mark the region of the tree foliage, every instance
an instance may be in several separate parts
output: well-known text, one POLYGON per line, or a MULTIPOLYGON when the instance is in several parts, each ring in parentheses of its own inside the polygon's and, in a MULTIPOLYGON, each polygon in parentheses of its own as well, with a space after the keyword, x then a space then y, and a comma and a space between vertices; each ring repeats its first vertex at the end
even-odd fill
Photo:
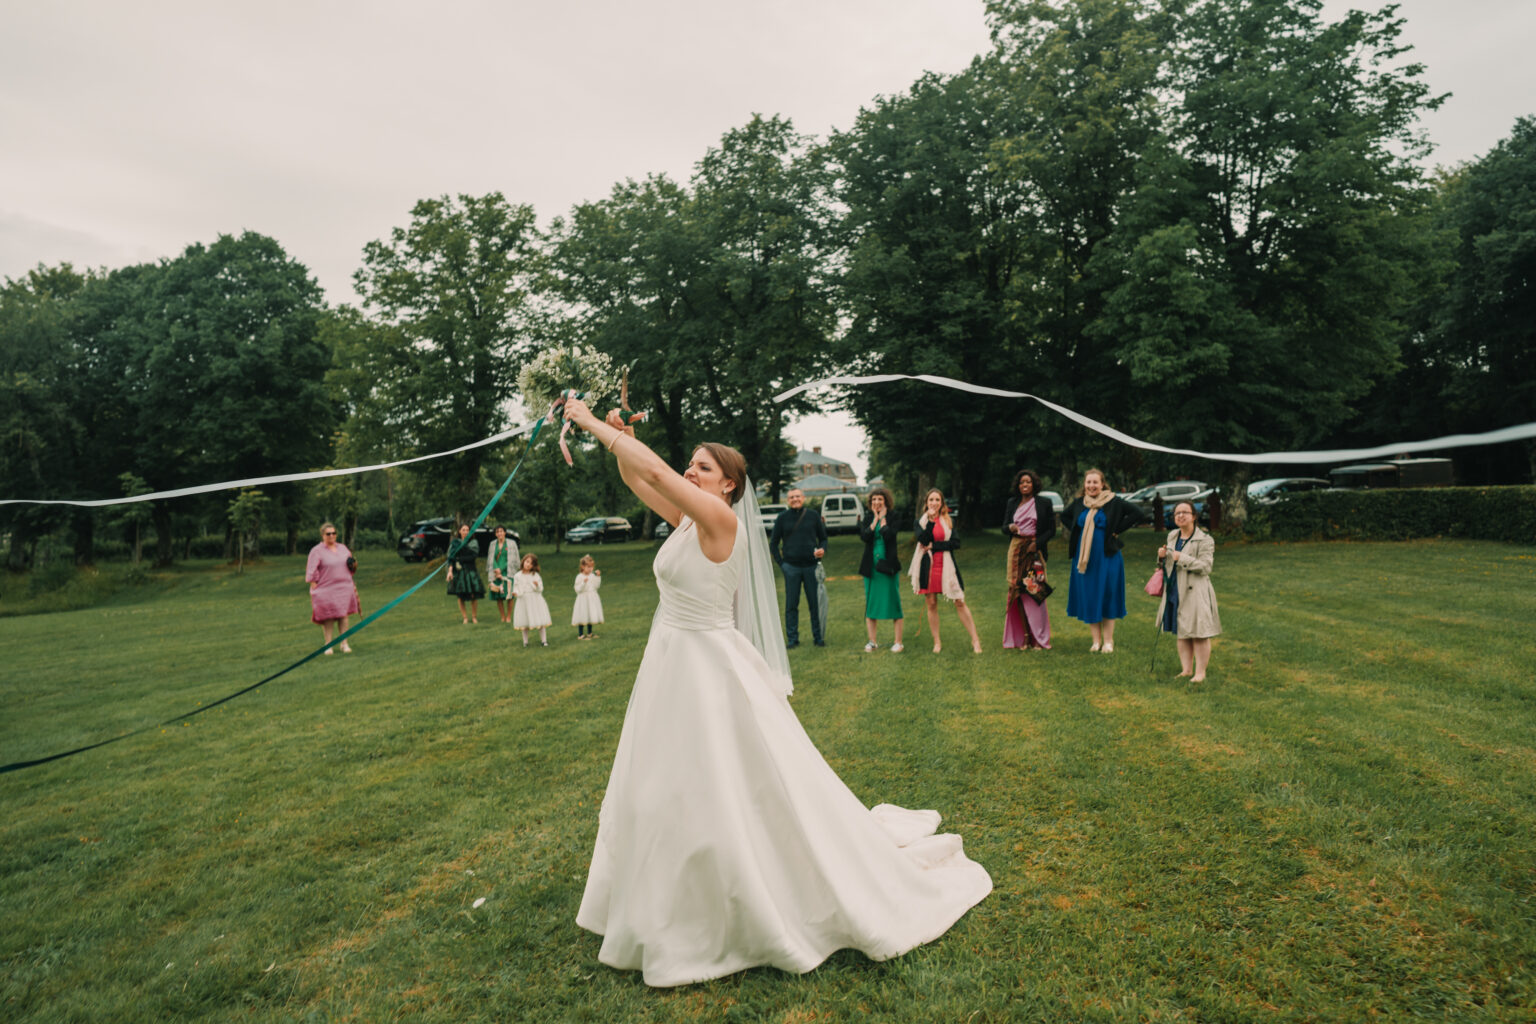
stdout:
POLYGON ((754 480, 777 482, 781 476, 782 420, 786 412, 811 408, 806 399, 785 407, 771 402, 776 392, 824 371, 830 365, 828 343, 836 318, 824 271, 829 250, 825 205, 801 160, 807 144, 786 119, 757 117, 729 133, 700 160, 686 188, 662 176, 617 185, 606 200, 578 205, 569 218, 555 222, 552 261, 559 293, 571 305, 574 330, 629 368, 636 395, 654 413, 668 456, 680 466, 701 440, 722 439, 742 450, 754 480))
MULTIPOLYGON (((387 240, 367 243, 355 281, 365 309, 377 318, 372 324, 344 312, 329 324, 338 347, 334 380, 347 394, 352 413, 348 434, 374 445, 387 429, 404 455, 455 449, 503 429, 518 369, 532 341, 524 335, 531 282, 538 269, 542 249, 532 207, 508 203, 501 193, 420 200, 413 208, 408 226, 393 229, 387 240)), ((477 449, 422 465, 417 472, 451 490, 462 512, 479 478, 485 449, 477 449)))

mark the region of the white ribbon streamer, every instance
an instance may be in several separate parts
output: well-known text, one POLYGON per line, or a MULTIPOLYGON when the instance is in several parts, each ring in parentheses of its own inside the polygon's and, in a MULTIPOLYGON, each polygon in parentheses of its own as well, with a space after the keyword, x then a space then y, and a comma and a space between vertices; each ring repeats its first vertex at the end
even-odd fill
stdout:
POLYGON ((445 457, 513 438, 531 430, 535 424, 531 423, 506 431, 452 450, 374 465, 305 472, 244 479, 155 492, 112 499, 86 500, 13 498, 0 500, 0 505, 18 503, 100 507, 173 498, 216 491, 363 473, 445 457))
POLYGON ((1459 434, 1415 442, 1398 442, 1365 448, 1308 451, 1270 452, 1256 454, 1216 453, 1164 446, 1140 440, 1107 425, 1033 394, 987 387, 936 375, 881 374, 864 376, 835 376, 800 385, 776 396, 775 402, 781 403, 802 392, 831 386, 876 384, 902 380, 915 380, 972 393, 997 397, 1030 399, 1090 429, 1127 445, 1147 450, 1219 461, 1255 464, 1307 464, 1355 461, 1416 452, 1485 445, 1536 438, 1536 421, 1478 434, 1459 434))

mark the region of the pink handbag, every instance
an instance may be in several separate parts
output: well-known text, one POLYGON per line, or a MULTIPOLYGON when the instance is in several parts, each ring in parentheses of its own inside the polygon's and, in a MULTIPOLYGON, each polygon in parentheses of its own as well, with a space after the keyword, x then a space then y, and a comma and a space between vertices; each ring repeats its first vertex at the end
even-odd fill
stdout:
POLYGON ((1157 597, 1163 595, 1164 583, 1164 575, 1160 566, 1149 578, 1144 587, 1145 592, 1151 596, 1157 597))

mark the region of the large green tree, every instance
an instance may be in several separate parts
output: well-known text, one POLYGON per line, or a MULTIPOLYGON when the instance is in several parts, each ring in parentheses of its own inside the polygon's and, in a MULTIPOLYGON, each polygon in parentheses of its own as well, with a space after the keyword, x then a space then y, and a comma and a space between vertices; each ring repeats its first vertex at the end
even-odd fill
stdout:
MULTIPOLYGON (((1318 0, 1201 0, 1178 19, 1178 45, 1169 57, 1169 97, 1163 128, 1142 153, 1134 196, 1101 265, 1116 282, 1092 331, 1112 352, 1141 396, 1131 423, 1138 431, 1170 444, 1227 450, 1309 447, 1351 416, 1356 402, 1393 365, 1407 310, 1432 261, 1415 221, 1427 195, 1414 159, 1425 153, 1416 118, 1438 102, 1420 80, 1420 66, 1400 63, 1402 22, 1390 7, 1375 15, 1354 11, 1338 22, 1323 21, 1318 0)), ((1227 472, 1238 500, 1246 469, 1227 472)))
MULTIPOLYGON (((1425 411, 1424 420, 1450 430, 1481 431, 1528 421, 1536 414, 1536 118, 1524 117, 1516 122, 1512 134, 1481 159, 1447 179, 1436 212, 1436 223, 1448 237, 1453 263, 1444 291, 1427 304, 1423 337, 1413 353, 1413 365, 1434 407, 1425 411)), ((1510 472, 1508 455, 1484 474, 1491 479, 1513 482, 1521 476, 1510 472)), ((1525 443, 1523 474, 1526 480, 1536 479, 1536 443, 1525 443)))
MULTIPOLYGON (((365 309, 378 321, 372 329, 353 320, 336 325, 338 366, 348 376, 355 436, 376 439, 384 427, 392 428, 400 454, 419 454, 454 449, 503 429, 518 370, 534 341, 526 336, 530 290, 541 256, 541 240, 531 206, 511 204, 499 193, 423 199, 412 208, 410 224, 393 230, 388 239, 367 243, 355 281, 365 309)), ((424 464, 416 470, 455 503, 457 513, 466 512, 488 453, 481 448, 424 464)))
MULTIPOLYGON (((86 438, 77 420, 70 373, 69 302, 86 281, 67 264, 54 267, 39 266, 19 279, 7 279, 0 288, 0 495, 10 498, 67 498, 81 483, 76 459, 86 438)), ((11 535, 6 564, 14 571, 25 568, 32 543, 42 533, 67 517, 58 507, 19 505, 0 506, 0 527, 11 535)))
POLYGON ((813 407, 807 398, 783 407, 771 401, 776 392, 824 371, 830 362, 827 344, 836 317, 824 270, 828 244, 827 212, 818 179, 805 165, 806 142, 784 119, 758 117, 730 132, 700 160, 687 187, 658 176, 617 186, 606 200, 580 205, 555 225, 553 263, 562 296, 571 304, 574 332, 630 368, 636 399, 653 411, 663 447, 676 465, 685 461, 694 443, 711 438, 727 441, 742 450, 754 479, 776 483, 782 474, 782 427, 785 414, 813 407))
MULTIPOLYGON (((1112 339, 1097 330, 1120 270, 1108 259, 1137 191, 1139 169, 1163 128, 1168 90, 1168 58, 1177 47, 1177 18, 1183 0, 988 0, 987 12, 1004 77, 997 103, 1006 134, 992 147, 998 173, 1025 194, 1019 229, 1027 241, 1026 260, 1018 275, 1021 285, 1008 296, 1009 315, 1024 337, 1019 363, 1031 373, 1031 390, 1118 427, 1126 427, 1133 401, 1131 382, 1112 339)), ((1084 458, 1108 467, 1119 479, 1139 456, 1057 417, 1026 410, 1015 413, 1039 449, 1055 457, 1045 461, 1066 486, 1075 478, 1084 458)))
MULTIPOLYGON (((87 282, 73 301, 73 383, 82 398, 80 419, 92 440, 83 463, 90 478, 89 494, 117 495, 119 474, 129 470, 156 491, 212 481, 313 468, 323 464, 335 417, 322 380, 331 354, 316 336, 323 300, 317 282, 270 237, 250 232, 188 247, 182 255, 158 264, 126 267, 87 282)), ((172 552, 171 506, 157 501, 154 511, 158 561, 169 562, 172 552)), ((278 487, 272 494, 290 508, 298 501, 297 489, 278 487)), ((202 502, 205 513, 222 517, 214 503, 202 502)))
MULTIPOLYGON (((838 351, 845 365, 859 373, 926 373, 1006 386, 1036 386, 1041 364, 1027 349, 1030 335, 1010 304, 1023 285, 1018 276, 1030 257, 1031 239, 1024 223, 1025 191, 993 166, 992 148, 1008 131, 1000 109, 1000 66, 980 60, 962 75, 926 76, 903 95, 882 98, 863 111, 849 130, 833 134, 821 153, 844 213, 840 225, 840 295, 848 320, 838 351)), ((996 457, 1015 457, 1021 436, 1018 403, 938 391, 928 385, 900 383, 850 391, 842 401, 874 439, 885 467, 905 467, 904 479, 888 481, 904 493, 938 483, 968 512, 978 508, 992 478, 1006 471, 991 464, 996 457)))

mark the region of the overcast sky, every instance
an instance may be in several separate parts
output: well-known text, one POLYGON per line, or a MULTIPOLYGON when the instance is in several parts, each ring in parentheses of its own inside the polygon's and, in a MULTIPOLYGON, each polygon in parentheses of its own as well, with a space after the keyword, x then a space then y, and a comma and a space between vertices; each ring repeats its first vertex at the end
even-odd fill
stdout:
MULTIPOLYGON (((801 131, 818 136, 850 125, 859 108, 877 95, 903 91, 922 71, 956 72, 989 44, 980 0, 597 0, 416 3, 270 0, 263 4, 103 0, 0 1, 0 277, 17 277, 39 263, 109 268, 176 255, 188 244, 247 229, 270 235, 313 271, 333 302, 354 301, 351 280, 364 244, 407 222, 413 202, 427 196, 500 190, 513 202, 533 204, 543 224, 580 201, 604 197, 615 182, 659 171, 683 180, 707 147, 755 113, 787 115, 801 131)), ((1476 158, 1508 135, 1516 117, 1536 112, 1536 74, 1525 50, 1536 36, 1536 0, 1401 0, 1414 58, 1426 64, 1431 88, 1454 96, 1424 123, 1442 164, 1476 158)), ((863 477, 862 437, 841 416, 799 422, 790 437, 853 463, 863 477)), ((1333 17, 1359 4, 1325 0, 1333 17)))

